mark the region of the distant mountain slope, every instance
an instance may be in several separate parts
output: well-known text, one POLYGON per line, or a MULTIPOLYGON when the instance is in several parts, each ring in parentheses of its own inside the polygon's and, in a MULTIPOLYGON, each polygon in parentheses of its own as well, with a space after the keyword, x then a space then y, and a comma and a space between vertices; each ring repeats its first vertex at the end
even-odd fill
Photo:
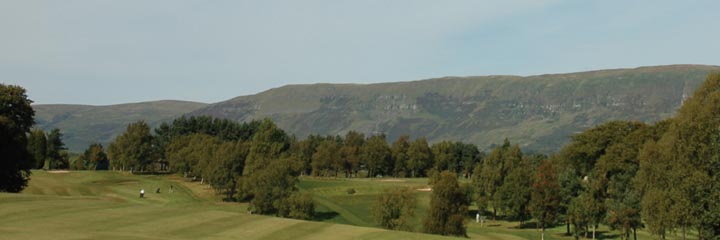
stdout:
POLYGON ((409 134, 414 137, 425 136, 431 141, 448 140, 460 140, 478 144, 482 148, 488 148, 506 138, 518 143, 526 150, 540 152, 551 152, 561 148, 571 134, 609 120, 623 119, 651 122, 669 117, 677 110, 684 98, 690 96, 710 71, 720 71, 719 66, 681 65, 662 66, 522 77, 514 76, 452 77, 418 81, 361 85, 351 84, 331 84, 291 85, 269 90, 255 95, 239 97, 202 108, 190 113, 196 115, 209 115, 243 121, 268 117, 273 119, 283 128, 301 137, 311 134, 343 134, 350 130, 357 130, 367 134, 386 133, 391 141, 403 134, 409 134))
POLYGON ((158 101, 102 106, 74 105, 61 104, 33 105, 36 115, 37 126, 45 130, 49 130, 53 128, 59 128, 64 134, 64 141, 69 149, 74 152, 82 151, 90 144, 94 142, 108 143, 116 136, 124 131, 128 124, 140 120, 144 120, 153 127, 163 121, 170 120, 175 117, 206 106, 208 104, 183 101, 158 101))

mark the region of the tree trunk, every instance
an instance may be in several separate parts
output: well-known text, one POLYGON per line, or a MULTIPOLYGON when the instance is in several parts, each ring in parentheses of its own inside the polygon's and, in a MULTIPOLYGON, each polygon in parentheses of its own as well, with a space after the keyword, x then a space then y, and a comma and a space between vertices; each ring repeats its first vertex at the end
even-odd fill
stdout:
POLYGON ((493 206, 493 221, 496 221, 496 214, 497 210, 495 206, 493 206))
POLYGON ((683 224, 682 229, 682 239, 685 240, 686 240, 686 224, 683 224))
POLYGON ((569 218, 566 222, 566 235, 569 236, 571 235, 570 230, 570 221, 569 218))
POLYGON ((633 227, 633 234, 634 240, 637 240, 637 236, 636 229, 637 228, 633 227))
POLYGON ((546 228, 542 227, 541 240, 544 240, 544 233, 545 229, 546 228))
POLYGON ((596 238, 596 226, 594 223, 592 226, 592 239, 595 240, 596 238))

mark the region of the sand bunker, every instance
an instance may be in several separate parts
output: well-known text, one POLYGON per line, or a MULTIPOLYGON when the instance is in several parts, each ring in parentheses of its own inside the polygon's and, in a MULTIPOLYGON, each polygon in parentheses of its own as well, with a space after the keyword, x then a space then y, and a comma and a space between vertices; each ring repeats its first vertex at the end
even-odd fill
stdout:
POLYGON ((424 188, 416 189, 417 191, 426 192, 431 192, 432 190, 432 188, 428 187, 429 188, 424 188))
POLYGON ((49 171, 46 172, 56 174, 65 173, 70 173, 70 171, 64 170, 53 170, 49 171))

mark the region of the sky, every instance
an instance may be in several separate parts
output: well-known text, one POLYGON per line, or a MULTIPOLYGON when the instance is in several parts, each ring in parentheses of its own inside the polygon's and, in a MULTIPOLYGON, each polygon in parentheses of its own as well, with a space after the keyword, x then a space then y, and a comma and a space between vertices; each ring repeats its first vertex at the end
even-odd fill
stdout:
POLYGON ((0 83, 24 86, 27 90, 29 98, 38 104, 77 104, 104 105, 170 99, 213 103, 290 84, 331 83, 368 83, 406 81, 448 76, 510 75, 531 75, 670 64, 697 64, 720 65, 719 0, 669 1, 496 0, 441 1, 431 0, 325 0, 252 1, 117 0, 8 0, 0 2, 0 83))

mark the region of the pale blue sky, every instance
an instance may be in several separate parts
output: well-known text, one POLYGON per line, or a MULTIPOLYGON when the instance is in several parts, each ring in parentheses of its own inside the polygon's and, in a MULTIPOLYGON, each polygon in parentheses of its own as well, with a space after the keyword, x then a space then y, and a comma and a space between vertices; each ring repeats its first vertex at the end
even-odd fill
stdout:
POLYGON ((524 75, 672 64, 701 64, 720 65, 720 19, 717 15, 720 1, 560 1, 527 0, 523 1, 459 1, 379 0, 275 1, 85 0, 44 1, 24 0, 0 1, 0 82, 23 85, 36 103, 73 103, 99 105, 167 99, 213 102, 255 93, 288 84, 317 83, 366 83, 414 80, 445 76, 496 75, 503 74, 524 75))

